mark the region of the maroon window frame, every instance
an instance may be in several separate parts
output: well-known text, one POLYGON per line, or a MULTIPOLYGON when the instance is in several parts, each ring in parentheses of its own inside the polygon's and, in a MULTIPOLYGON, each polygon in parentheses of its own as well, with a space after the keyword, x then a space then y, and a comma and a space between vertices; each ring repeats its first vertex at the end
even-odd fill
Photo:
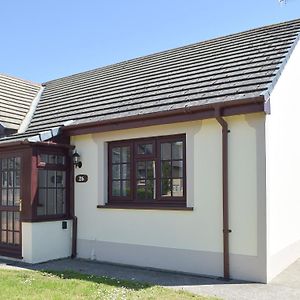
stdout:
MULTIPOLYGON (((167 207, 186 207, 186 134, 156 137, 127 140, 110 142, 108 145, 108 206, 125 207, 167 207), (131 184, 127 184, 127 188, 130 187, 130 191, 126 190, 122 196, 122 192, 116 194, 114 187, 119 186, 119 183, 116 184, 116 173, 118 178, 124 177, 120 168, 115 166, 119 160, 123 163, 120 159, 112 158, 119 152, 122 147, 127 147, 130 151, 130 157, 127 162, 131 165, 127 169, 130 174, 129 179, 131 184), (175 149, 177 145, 182 145, 180 153, 170 150, 170 157, 163 159, 162 146, 170 143, 171 149, 175 149), (170 166, 171 170, 165 167, 166 161, 170 166), (145 175, 141 178, 139 173, 143 173, 143 165, 145 175), (172 183, 177 182, 176 189, 172 183), (166 169, 170 173, 166 176, 166 169), (142 169, 138 169, 138 166, 142 166, 142 169), (150 145, 152 146, 142 147, 145 145, 150 145), (144 153, 141 149, 145 149, 144 153), (164 164, 164 169, 161 168, 164 164), (167 194, 166 189, 169 191, 167 194), (174 173, 177 173, 175 177, 174 173)), ((122 156, 122 149, 120 154, 122 156)))

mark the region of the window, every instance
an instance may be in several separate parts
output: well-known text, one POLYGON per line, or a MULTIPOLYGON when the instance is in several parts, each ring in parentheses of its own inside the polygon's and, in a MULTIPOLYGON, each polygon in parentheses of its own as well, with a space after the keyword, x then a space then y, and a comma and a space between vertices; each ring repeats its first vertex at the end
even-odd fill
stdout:
POLYGON ((63 154, 50 153, 40 153, 38 156, 38 196, 37 207, 36 212, 37 216, 51 216, 66 215, 66 158, 63 154))
POLYGON ((185 135, 178 135, 174 136, 139 139, 126 141, 113 142, 109 143, 109 204, 114 205, 135 206, 182 207, 186 207, 185 174, 185 135))

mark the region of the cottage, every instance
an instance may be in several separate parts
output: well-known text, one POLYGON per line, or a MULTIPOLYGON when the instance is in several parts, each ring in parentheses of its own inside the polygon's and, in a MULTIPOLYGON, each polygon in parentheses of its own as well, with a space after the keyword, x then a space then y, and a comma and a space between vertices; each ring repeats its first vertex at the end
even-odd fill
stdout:
POLYGON ((300 192, 298 188, 300 163, 299 123, 300 33, 300 20, 293 20, 146 56, 40 84, 36 84, 0 74, 0 230, 0 255, 33 263, 66 257, 74 257, 183 272, 266 282, 270 280, 300 256, 300 192))

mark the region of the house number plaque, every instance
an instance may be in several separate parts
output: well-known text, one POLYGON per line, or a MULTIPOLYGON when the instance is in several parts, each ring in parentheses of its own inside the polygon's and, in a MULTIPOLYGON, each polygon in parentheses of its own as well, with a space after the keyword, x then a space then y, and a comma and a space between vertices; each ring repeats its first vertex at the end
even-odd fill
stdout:
POLYGON ((76 176, 76 179, 75 177, 76 182, 80 183, 84 183, 88 181, 88 175, 82 174, 80 174, 76 176))

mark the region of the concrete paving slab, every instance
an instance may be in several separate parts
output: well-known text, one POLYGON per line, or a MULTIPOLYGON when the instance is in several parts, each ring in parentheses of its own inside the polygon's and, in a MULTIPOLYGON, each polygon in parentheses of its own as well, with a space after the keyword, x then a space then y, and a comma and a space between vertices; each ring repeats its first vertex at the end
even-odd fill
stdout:
POLYGON ((215 278, 195 276, 169 272, 145 269, 128 266, 118 265, 78 259, 63 259, 45 263, 32 265, 13 261, 0 260, 0 268, 12 268, 38 270, 71 270, 83 273, 120 279, 133 280, 159 285, 178 290, 185 290, 197 294, 216 297, 227 300, 286 300, 300 300, 300 259, 284 271, 269 284, 253 283, 235 280, 225 281, 221 279, 215 278))

